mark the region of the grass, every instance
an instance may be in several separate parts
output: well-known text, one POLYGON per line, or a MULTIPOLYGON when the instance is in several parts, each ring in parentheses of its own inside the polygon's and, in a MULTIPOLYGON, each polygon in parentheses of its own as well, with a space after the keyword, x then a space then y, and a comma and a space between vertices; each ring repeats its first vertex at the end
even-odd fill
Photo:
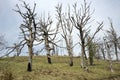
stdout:
POLYGON ((107 61, 97 60, 94 61, 95 65, 91 66, 89 66, 89 73, 80 68, 80 58, 74 58, 74 66, 72 67, 69 66, 68 61, 69 63, 69 59, 68 57, 64 57, 54 56, 52 58, 52 64, 48 64, 47 61, 46 57, 42 56, 37 56, 39 57, 33 57, 33 62, 32 66, 33 70, 32 72, 27 72, 27 67, 28 57, 24 57, 6 58, 0 59, 0 80, 109 80, 113 78, 120 78, 120 63, 118 62, 114 62, 113 65, 114 71, 112 74, 109 69, 109 65, 107 61), (8 79, 4 78, 6 77, 10 77, 8 79))

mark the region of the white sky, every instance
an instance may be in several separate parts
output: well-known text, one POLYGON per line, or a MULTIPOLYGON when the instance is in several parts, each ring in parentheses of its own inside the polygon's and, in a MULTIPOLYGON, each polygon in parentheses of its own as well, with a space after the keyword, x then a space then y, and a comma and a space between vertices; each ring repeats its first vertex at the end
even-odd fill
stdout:
MULTIPOLYGON (((10 43, 11 44, 17 41, 19 36, 19 31, 20 33, 19 27, 22 22, 22 20, 19 15, 19 14, 13 11, 12 9, 16 9, 15 5, 19 3, 19 0, 0 0, 0 34, 4 34, 5 36, 6 41, 10 43)), ((88 0, 86 0, 90 2, 91 1, 92 3, 91 5, 92 9, 95 9, 95 13, 93 15, 93 19, 94 17, 95 21, 104 21, 104 29, 108 29, 109 24, 108 23, 108 17, 110 17, 112 19, 115 29, 118 33, 119 35, 120 33, 120 8, 119 10, 120 6, 120 0, 88 0)), ((52 16, 56 15, 55 14, 55 7, 58 3, 62 3, 65 11, 68 4, 72 5, 76 2, 78 2, 78 4, 80 4, 82 3, 80 2, 84 0, 25 0, 27 2, 31 5, 33 5, 34 2, 37 3, 37 13, 38 11, 39 15, 45 13, 47 14, 49 11, 52 16)), ((102 34, 101 32, 100 34, 102 34)))

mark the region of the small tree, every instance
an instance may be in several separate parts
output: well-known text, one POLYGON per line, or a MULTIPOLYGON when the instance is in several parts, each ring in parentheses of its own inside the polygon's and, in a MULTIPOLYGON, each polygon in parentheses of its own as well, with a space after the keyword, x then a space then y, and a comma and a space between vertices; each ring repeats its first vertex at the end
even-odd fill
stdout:
POLYGON ((0 35, 0 51, 4 50, 6 46, 6 42, 3 35, 0 35))
POLYGON ((117 51, 118 45, 118 37, 116 32, 113 26, 113 23, 111 19, 109 17, 110 25, 110 29, 108 30, 107 31, 109 42, 111 42, 114 46, 114 47, 116 58, 117 62, 119 60, 118 55, 118 49, 117 51))
POLYGON ((110 47, 111 49, 111 44, 105 39, 107 38, 104 38, 104 42, 107 53, 108 57, 109 67, 111 72, 114 72, 112 65, 112 59, 111 55, 111 51, 110 47))
POLYGON ((21 45, 25 45, 26 44, 28 48, 29 55, 29 59, 28 64, 27 71, 32 71, 32 63, 33 49, 33 44, 35 40, 36 36, 36 26, 35 15, 36 17, 35 10, 36 4, 34 4, 34 8, 32 10, 29 5, 30 4, 26 4, 23 0, 22 3, 23 1, 23 6, 22 4, 23 8, 27 11, 23 12, 22 12, 18 4, 16 6, 18 10, 14 10, 17 12, 18 12, 23 19, 23 24, 21 24, 20 28, 22 36, 23 36, 23 40, 19 43, 21 43, 21 45))
POLYGON ((98 44, 100 45, 100 49, 102 53, 104 61, 105 60, 106 60, 105 52, 105 48, 103 43, 100 43, 102 44, 98 44))
POLYGON ((47 21, 45 17, 40 17, 39 25, 37 33, 38 37, 37 35, 37 41, 41 43, 43 43, 44 41, 46 52, 47 50, 47 59, 49 64, 53 63, 51 61, 51 52, 50 54, 51 50, 53 50, 55 49, 51 47, 54 45, 56 45, 55 39, 58 32, 58 28, 57 25, 55 29, 52 28, 52 24, 53 22, 49 15, 48 16, 47 21))
POLYGON ((82 68, 87 69, 88 69, 87 65, 87 61, 86 50, 85 49, 88 44, 88 43, 92 41, 93 38, 94 40, 95 35, 100 31, 103 26, 103 22, 99 23, 99 24, 96 30, 91 38, 87 43, 86 40, 86 39, 88 35, 90 32, 90 27, 88 27, 88 23, 89 25, 91 21, 91 14, 92 16, 93 12, 91 12, 90 8, 90 4, 87 3, 86 0, 84 0, 84 2, 81 6, 81 8, 77 10, 77 4, 74 5, 73 8, 74 6, 74 11, 72 17, 70 18, 72 23, 79 32, 79 35, 78 33, 80 40, 79 42, 81 46, 82 56, 82 63, 81 64, 82 68))
POLYGON ((58 23, 62 30, 62 33, 64 34, 61 34, 65 41, 67 50, 70 58, 69 65, 72 66, 73 66, 73 46, 74 48, 73 44, 72 35, 73 30, 73 26, 70 20, 70 6, 68 12, 64 13, 62 13, 62 5, 58 5, 56 8, 57 14, 58 23))
POLYGON ((13 46, 6 47, 7 51, 5 55, 3 56, 7 56, 13 52, 15 52, 17 53, 13 55, 15 56, 19 56, 21 53, 22 49, 24 46, 19 43, 14 43, 13 46))

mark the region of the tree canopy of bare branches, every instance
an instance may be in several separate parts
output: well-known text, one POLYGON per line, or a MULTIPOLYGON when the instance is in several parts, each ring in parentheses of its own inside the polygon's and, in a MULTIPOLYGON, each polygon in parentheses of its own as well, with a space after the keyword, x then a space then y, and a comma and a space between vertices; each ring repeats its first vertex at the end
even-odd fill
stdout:
POLYGON ((18 4, 16 5, 17 9, 16 11, 15 9, 16 12, 20 14, 20 15, 23 19, 23 24, 21 24, 20 28, 23 39, 20 43, 22 44, 20 45, 24 45, 22 46, 27 45, 29 53, 29 59, 28 66, 27 70, 30 71, 32 71, 32 63, 33 49, 33 44, 35 40, 36 36, 36 27, 37 27, 36 23, 35 19, 36 21, 35 17, 36 15, 35 11, 36 5, 35 3, 33 9, 30 8, 29 4, 28 4, 24 1, 22 1, 22 8, 26 9, 25 10, 25 12, 23 12, 21 8, 18 4))
POLYGON ((79 35, 81 48, 82 54, 82 59, 83 57, 82 62, 82 67, 85 68, 87 64, 87 60, 86 62, 87 58, 85 49, 88 44, 88 43, 92 41, 93 38, 94 40, 95 35, 101 30, 103 26, 103 22, 99 23, 98 22, 98 26, 96 30, 90 40, 86 42, 86 39, 89 34, 90 34, 90 30, 91 30, 89 26, 88 28, 88 24, 90 24, 92 20, 91 21, 91 17, 94 11, 92 13, 90 9, 90 4, 85 1, 87 0, 84 0, 84 3, 82 4, 80 9, 77 9, 77 4, 74 4, 73 7, 74 8, 73 17, 72 15, 70 19, 72 23, 79 32, 78 37, 79 35))
POLYGON ((114 28, 112 20, 109 18, 110 25, 110 29, 106 31, 107 33, 107 37, 109 41, 107 41, 111 43, 115 46, 114 47, 116 58, 117 62, 119 60, 118 55, 118 47, 119 41, 118 43, 119 38, 114 28))
POLYGON ((73 44, 72 35, 73 29, 73 25, 70 20, 70 8, 69 6, 68 12, 64 13, 62 13, 62 5, 58 4, 58 6, 56 8, 57 14, 58 24, 61 28, 62 30, 62 34, 61 34, 63 38, 65 41, 67 50, 70 57, 69 65, 72 66, 73 66, 73 46, 74 48, 73 44))
POLYGON ((51 50, 55 50, 54 49, 53 45, 56 45, 55 39, 58 32, 58 27, 57 26, 54 28, 52 28, 52 24, 53 22, 49 14, 47 20, 46 19, 46 18, 41 16, 38 25, 39 23, 39 27, 37 27, 37 41, 40 43, 44 43, 46 51, 47 51, 47 55, 48 63, 51 64, 51 52, 50 54, 51 50))

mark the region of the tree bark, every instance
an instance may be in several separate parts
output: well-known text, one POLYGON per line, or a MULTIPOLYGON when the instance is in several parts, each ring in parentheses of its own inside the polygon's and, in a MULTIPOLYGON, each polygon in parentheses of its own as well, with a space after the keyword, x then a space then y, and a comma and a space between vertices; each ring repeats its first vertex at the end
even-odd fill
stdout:
POLYGON ((105 55, 105 53, 103 48, 101 48, 102 56, 103 54, 103 59, 106 60, 105 55))
POLYGON ((47 52, 47 59, 49 64, 53 63, 51 61, 50 49, 51 51, 49 44, 48 38, 46 34, 45 41, 45 45, 47 52))
POLYGON ((29 53, 29 59, 27 69, 27 71, 32 71, 32 60, 33 52, 32 47, 28 47, 29 53))
POLYGON ((118 44, 114 43, 115 53, 117 62, 119 60, 118 56, 117 45, 118 44))

